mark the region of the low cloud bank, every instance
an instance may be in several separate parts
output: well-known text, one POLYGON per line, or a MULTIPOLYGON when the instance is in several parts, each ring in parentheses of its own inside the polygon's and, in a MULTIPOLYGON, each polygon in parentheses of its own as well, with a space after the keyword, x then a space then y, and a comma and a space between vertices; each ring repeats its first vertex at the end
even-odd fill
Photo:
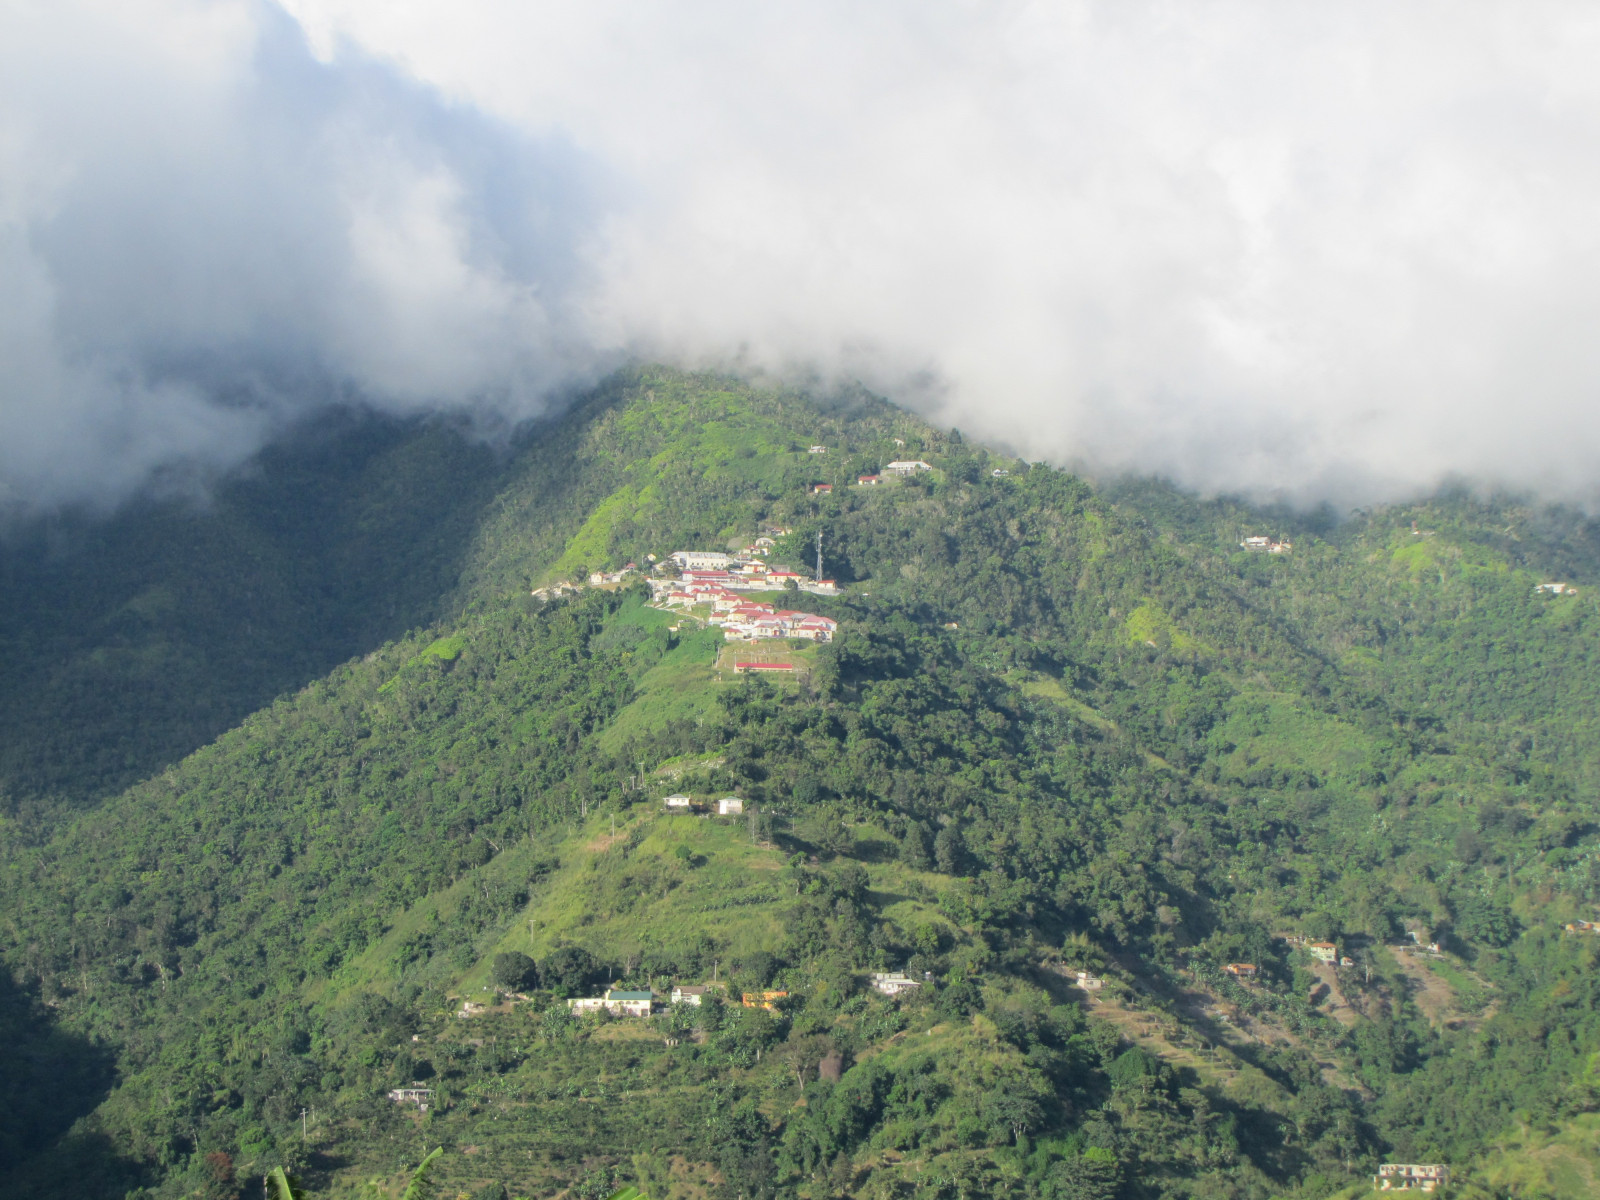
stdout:
POLYGON ((161 469, 228 466, 308 408, 351 398, 395 411, 465 410, 487 425, 533 416, 628 356, 848 377, 1033 458, 1167 474, 1195 487, 1345 503, 1392 498, 1458 476, 1589 503, 1600 488, 1600 222, 1600 23, 1587 6, 1566 4, 944 3, 816 4, 789 11, 729 2, 398 5, 365 0, 144 1, 5 6, 0 44, 0 479, 14 502, 113 501, 161 469))
POLYGON ((255 5, 155 3, 8 7, 0 52, 0 484, 9 503, 37 509, 64 502, 113 503, 158 474, 226 469, 306 412, 335 402, 364 403, 392 412, 459 411, 491 424, 529 417, 608 365, 578 307, 594 280, 596 217, 611 208, 603 171, 558 136, 530 136, 357 53, 319 64, 287 14, 255 5))

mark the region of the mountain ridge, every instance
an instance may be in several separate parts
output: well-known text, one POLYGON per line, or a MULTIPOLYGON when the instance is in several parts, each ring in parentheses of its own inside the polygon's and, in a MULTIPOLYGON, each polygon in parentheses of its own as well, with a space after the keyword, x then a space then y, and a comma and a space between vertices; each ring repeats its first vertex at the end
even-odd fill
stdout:
POLYGON ((827 1194, 1332 1195, 1381 1152, 1446 1156, 1465 1173, 1529 1106, 1562 1123, 1589 1111, 1593 945, 1558 929, 1597 900, 1589 664, 1598 636, 1587 525, 1523 510, 1528 540, 1495 535, 1508 509, 1460 495, 1329 526, 1133 483, 1109 489, 1000 457, 863 396, 829 407, 735 382, 650 368, 626 375, 498 461, 455 449, 480 474, 447 521, 451 558, 422 624, 363 651, 142 782, 65 822, 39 847, 5 846, 6 960, 85 1063, 76 1130, 26 1164, 38 1195, 66 1170, 175 1197, 207 1186, 206 1154, 228 1154, 232 1171, 284 1162, 343 1192, 383 1165, 412 1120, 382 1097, 434 1045, 428 1068, 450 1103, 422 1124, 457 1147, 452 1183, 594 1190, 618 1171, 644 1173, 663 1194, 827 1194), (841 621, 804 682, 722 680, 716 633, 649 608, 640 589, 594 590, 545 606, 527 594, 535 584, 752 533, 783 524, 791 555, 820 530, 844 596, 791 599, 841 621), (576 949, 595 963, 554 990, 588 987, 602 966, 641 983, 732 969, 743 982, 788 982, 797 1002, 775 1017, 733 1007, 667 1046, 616 1025, 572 1026, 558 1000, 482 1017, 515 1052, 468 1045, 451 1001, 491 985, 495 956, 517 951, 542 964, 576 949), (747 797, 752 827, 657 815, 661 763, 685 763, 672 788, 747 797), (605 1115, 555 1081, 569 1074, 665 1087, 640 1119, 605 1115), (894 1004, 862 988, 865 969, 913 964, 934 974, 924 996, 894 1004), (935 463, 930 477, 870 490, 850 483, 903 448, 935 463), (1326 979, 1283 932, 1336 939, 1361 965, 1326 979), (1446 957, 1410 962, 1388 948, 1411 928, 1449 943, 1446 957), (1269 522, 1292 533, 1293 551, 1269 558, 1236 543, 1269 522), (1064 982, 1068 965, 1114 978, 1102 1005, 1064 982), (1173 999, 1184 988, 1236 1013, 1233 1032, 1173 999), (298 1146, 296 1097, 318 1102, 329 1124, 298 1146), (1259 985, 1229 983, 1219 966, 1246 957, 1262 966, 1259 985), (1553 562, 1580 586, 1570 596, 1535 593, 1553 562), (1430 1017, 1413 993, 1435 977, 1452 999, 1430 1017), (109 1051, 120 1065, 115 1087, 89 1069, 109 1051), (944 1031, 912 1054, 910 1020, 944 1031), (1567 1051, 1531 1040, 1538 1025, 1561 1029, 1567 1051), (1484 1053, 1503 1057, 1498 1079, 1471 1065, 1484 1053))

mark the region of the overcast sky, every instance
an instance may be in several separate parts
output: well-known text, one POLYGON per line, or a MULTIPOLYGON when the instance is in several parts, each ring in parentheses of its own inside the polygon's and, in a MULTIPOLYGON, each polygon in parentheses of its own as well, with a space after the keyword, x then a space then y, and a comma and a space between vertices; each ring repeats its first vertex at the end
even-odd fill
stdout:
POLYGON ((225 469, 306 410, 352 398, 397 411, 468 410, 489 430, 537 413, 631 356, 860 379, 939 421, 1052 461, 1165 473, 1196 487, 1352 503, 1406 496, 1454 475, 1590 502, 1600 490, 1600 9, 1582 3, 972 2, 812 3, 451 0, 0 0, 0 485, 11 502, 114 501, 163 470, 225 469))

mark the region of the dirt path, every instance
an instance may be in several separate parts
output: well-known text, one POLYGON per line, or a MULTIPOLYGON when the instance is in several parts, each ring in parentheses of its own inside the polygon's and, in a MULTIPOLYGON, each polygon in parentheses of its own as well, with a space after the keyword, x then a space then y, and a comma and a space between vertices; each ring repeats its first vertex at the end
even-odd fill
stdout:
POLYGON ((1187 1027, 1162 1014, 1134 1007, 1112 996, 1095 993, 1088 1007, 1090 1014, 1105 1020, 1114 1026, 1130 1041, 1174 1066, 1190 1067, 1207 1083, 1225 1088, 1239 1073, 1239 1065, 1225 1037, 1206 1037, 1204 1032, 1187 1027), (1177 1037, 1203 1042, 1198 1046, 1178 1043, 1177 1037), (1186 1035, 1181 1031, 1191 1029, 1186 1035))
POLYGON ((1359 1015, 1349 1002, 1340 986, 1337 969, 1328 963, 1318 962, 1313 965, 1313 970, 1319 980, 1328 990, 1318 1006, 1325 1013, 1346 1028, 1353 1027, 1357 1022, 1359 1015))
POLYGON ((1492 1003, 1483 1013, 1475 1014, 1465 1011, 1461 1006, 1455 991, 1446 980, 1429 968, 1426 958, 1413 953, 1396 952, 1392 955, 1395 963, 1411 985, 1410 997, 1432 1024, 1443 1028, 1460 1029, 1473 1029, 1495 1011, 1492 1003))

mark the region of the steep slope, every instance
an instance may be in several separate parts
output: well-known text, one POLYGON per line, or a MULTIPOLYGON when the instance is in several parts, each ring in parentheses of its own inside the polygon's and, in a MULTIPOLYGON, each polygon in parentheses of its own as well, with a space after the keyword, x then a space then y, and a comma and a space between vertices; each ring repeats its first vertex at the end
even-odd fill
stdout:
POLYGON ((434 618, 455 581, 476 514, 492 494, 500 466, 492 452, 452 428, 347 416, 306 428, 201 499, 188 495, 148 498, 107 519, 71 513, 11 530, 0 556, 0 642, 8 667, 0 683, 0 792, 13 836, 31 836, 60 814, 82 809, 175 761, 281 694, 315 679, 345 659, 434 618))
MULTIPOLYGON (((495 495, 453 511, 450 569, 430 578, 438 624, 354 659, 30 848, 9 845, 0 898, 7 961, 42 1008, 19 1001, 17 1022, 45 1020, 77 1073, 66 1105, 85 1119, 25 1167, 36 1192, 227 1191, 218 1173, 290 1162, 330 1194, 414 1160, 421 1140, 446 1143, 449 1182, 591 1195, 622 1173, 666 1194, 1329 1195, 1387 1153, 1500 1172, 1511 1113, 1558 1124, 1593 1107, 1599 941, 1558 931, 1597 902, 1590 665, 1600 641, 1587 528, 1543 516, 1519 544, 1503 540, 1508 509, 1455 497, 1410 510, 1283 529, 1285 519, 1139 484, 1099 495, 1080 479, 1000 459, 866 397, 826 406, 721 380, 649 371, 623 377, 485 472, 495 495), (843 597, 789 596, 842 622, 798 683, 733 679, 718 668, 720 634, 648 607, 639 587, 540 605, 529 586, 687 546, 719 547, 769 525, 790 529, 775 554, 799 563, 819 532, 843 597), (576 1022, 559 1001, 612 979, 662 986, 732 973, 735 989, 788 991, 774 1011, 715 1005, 640 1022, 576 1022), (458 1020, 455 1002, 504 985, 513 953, 533 961, 531 1000, 458 1020), (661 813, 664 792, 743 796, 750 812, 726 823, 661 813), (895 967, 930 977, 899 1001, 864 988, 864 972, 895 967), (935 471, 877 487, 852 482, 903 455, 928 459, 935 471), (1333 940, 1355 966, 1328 971, 1278 934, 1333 940), (383 1096, 420 1078, 436 1093, 426 1117, 383 1096), (1291 534, 1293 552, 1267 557, 1237 547, 1253 531, 1291 534), (1581 584, 1576 595, 1535 593, 1551 563, 1581 584), (1397 955, 1408 928, 1446 947, 1438 957, 1397 955), (1104 976, 1103 1002, 1073 986, 1079 968, 1104 976), (1260 972, 1241 983, 1220 969, 1243 959, 1260 972)), ((0 1144, 31 1147, 63 1123, 0 1144)))

